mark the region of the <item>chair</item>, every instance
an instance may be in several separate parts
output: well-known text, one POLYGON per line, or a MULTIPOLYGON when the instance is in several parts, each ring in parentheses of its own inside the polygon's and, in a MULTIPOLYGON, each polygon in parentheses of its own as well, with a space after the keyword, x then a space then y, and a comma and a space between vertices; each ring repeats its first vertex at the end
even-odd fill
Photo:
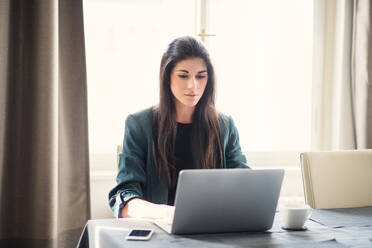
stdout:
POLYGON ((119 162, 120 156, 119 156, 122 151, 122 147, 123 146, 119 145, 117 147, 116 159, 117 157, 117 162, 116 166, 120 165, 119 164, 119 162))
POLYGON ((369 206, 372 206, 372 150, 353 150, 349 151, 327 152, 306 152, 301 154, 301 165, 305 198, 305 202, 315 209, 343 208, 369 206))

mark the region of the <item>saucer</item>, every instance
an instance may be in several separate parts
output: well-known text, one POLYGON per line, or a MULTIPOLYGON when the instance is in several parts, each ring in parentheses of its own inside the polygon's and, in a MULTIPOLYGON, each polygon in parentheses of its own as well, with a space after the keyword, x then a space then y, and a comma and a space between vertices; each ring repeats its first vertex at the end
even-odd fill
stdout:
POLYGON ((305 226, 304 226, 300 228, 289 228, 282 226, 282 229, 288 231, 305 231, 309 229, 305 226))

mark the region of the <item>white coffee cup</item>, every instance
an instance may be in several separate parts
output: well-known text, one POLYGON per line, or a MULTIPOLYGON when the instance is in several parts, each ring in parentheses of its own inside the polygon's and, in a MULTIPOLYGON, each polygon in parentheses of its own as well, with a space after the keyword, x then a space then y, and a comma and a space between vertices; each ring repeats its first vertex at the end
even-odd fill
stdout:
POLYGON ((304 225, 311 215, 313 209, 309 206, 304 204, 299 204, 293 205, 295 204, 291 205, 285 205, 280 212, 281 214, 282 219, 283 223, 283 228, 290 229, 304 229, 304 225))

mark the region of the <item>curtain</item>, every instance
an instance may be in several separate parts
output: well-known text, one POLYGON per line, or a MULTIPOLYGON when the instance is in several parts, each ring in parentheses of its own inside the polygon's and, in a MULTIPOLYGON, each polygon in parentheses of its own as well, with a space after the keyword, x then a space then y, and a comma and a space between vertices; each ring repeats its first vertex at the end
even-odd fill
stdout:
POLYGON ((353 2, 349 0, 314 0, 314 23, 313 58, 313 81, 312 104, 312 117, 311 150, 328 150, 355 149, 355 143, 352 105, 351 82, 351 71, 353 16, 353 2))
POLYGON ((314 7, 313 83, 312 129, 311 138, 312 150, 370 149, 372 148, 372 34, 371 24, 372 20, 371 5, 370 0, 314 0, 314 7))
POLYGON ((0 247, 75 247, 85 223, 90 217, 90 204, 87 113, 87 92, 82 1, 72 0, 1 0, 0 5, 0 247))
POLYGON ((354 0, 354 19, 353 40, 352 73, 352 89, 355 131, 356 148, 361 149, 372 148, 372 17, 371 4, 370 0, 354 0))

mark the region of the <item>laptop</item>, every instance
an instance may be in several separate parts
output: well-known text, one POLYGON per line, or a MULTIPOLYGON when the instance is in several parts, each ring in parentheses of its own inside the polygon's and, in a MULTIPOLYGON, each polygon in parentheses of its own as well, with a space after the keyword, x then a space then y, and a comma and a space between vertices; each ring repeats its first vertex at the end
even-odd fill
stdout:
POLYGON ((158 220, 154 223, 170 234, 190 234, 213 233, 229 232, 258 231, 266 231, 272 227, 283 178, 285 170, 279 169, 258 170, 238 169, 204 169, 182 170, 179 175, 175 199, 175 211, 172 223, 166 223, 158 220))

